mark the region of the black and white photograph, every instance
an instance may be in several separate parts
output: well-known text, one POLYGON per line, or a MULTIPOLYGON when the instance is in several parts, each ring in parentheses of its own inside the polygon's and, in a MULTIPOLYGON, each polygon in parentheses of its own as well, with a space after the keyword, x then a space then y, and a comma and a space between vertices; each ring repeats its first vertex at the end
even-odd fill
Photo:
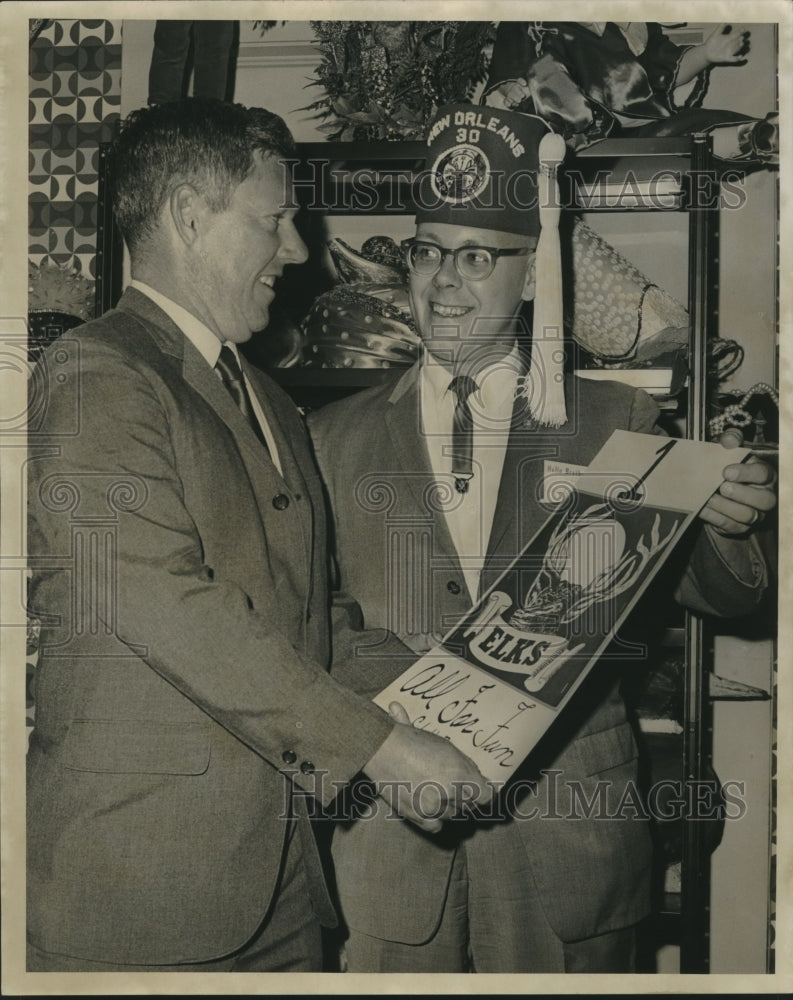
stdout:
POLYGON ((791 989, 791 675, 786 441, 789 434, 793 8, 783 0, 403 2, 152 2, 22 2, 0 6, 0 287, 0 617, 2 721, 2 992, 19 996, 305 994, 784 993, 791 989))

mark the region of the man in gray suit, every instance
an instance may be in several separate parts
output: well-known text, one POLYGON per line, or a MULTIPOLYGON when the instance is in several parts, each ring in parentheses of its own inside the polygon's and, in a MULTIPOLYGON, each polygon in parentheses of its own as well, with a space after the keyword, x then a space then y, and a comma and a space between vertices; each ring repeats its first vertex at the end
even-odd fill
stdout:
MULTIPOLYGON (((401 814, 433 831, 454 811, 455 782, 482 779, 470 762, 445 742, 400 724, 327 673, 331 647, 323 502, 305 431, 291 401, 267 378, 247 367, 236 347, 266 325, 276 282, 286 265, 303 262, 307 252, 295 228, 289 173, 282 160, 293 154, 292 138, 281 119, 265 111, 197 99, 132 113, 114 148, 117 219, 130 251, 133 282, 115 309, 48 352, 36 378, 40 406, 30 440, 29 493, 31 608, 44 621, 35 685, 36 721, 28 754, 28 970, 33 971, 146 970, 275 971, 320 970, 320 924, 334 921, 308 816, 307 794, 325 806, 363 768, 401 814), (441 799, 432 819, 424 819, 399 780, 415 786, 431 774, 441 799)), ((336 609, 332 645, 339 676, 352 682, 362 665, 389 680, 404 667, 409 650, 386 637, 385 655, 368 661, 354 647, 373 638, 354 631, 356 609, 349 603, 336 609)))
MULTIPOLYGON (((520 343, 522 300, 535 297, 534 330, 561 329, 540 300, 554 283, 553 236, 538 217, 555 209, 550 189, 530 198, 546 123, 528 115, 451 105, 440 110, 429 131, 426 183, 419 186, 416 236, 405 242, 411 309, 424 346, 420 361, 399 378, 312 413, 309 426, 332 507, 340 587, 361 603, 366 627, 388 627, 418 652, 430 648, 506 570, 549 515, 539 500, 545 460, 586 467, 615 429, 658 434, 656 405, 646 394, 621 384, 562 378, 558 344, 532 341, 529 374, 520 343), (550 399, 556 385, 564 398, 550 399)), ((483 819, 451 823, 435 838, 379 815, 339 827, 332 843, 339 897, 349 934, 346 944, 348 967, 353 972, 618 972, 632 970, 635 925, 649 908, 650 841, 645 821, 576 809, 573 788, 591 802, 606 782, 611 813, 638 780, 637 748, 614 670, 599 663, 529 758, 503 808, 483 819)), ((758 462, 726 465, 724 483, 702 512, 698 539, 678 586, 678 599, 704 613, 735 616, 755 607, 767 585, 765 562, 752 530, 775 504, 772 468, 758 462)))

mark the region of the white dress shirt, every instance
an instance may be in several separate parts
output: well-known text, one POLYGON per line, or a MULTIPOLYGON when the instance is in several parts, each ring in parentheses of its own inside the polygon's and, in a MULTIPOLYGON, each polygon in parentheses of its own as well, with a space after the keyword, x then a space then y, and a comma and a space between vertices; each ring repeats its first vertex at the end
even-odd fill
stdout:
POLYGON ((445 487, 442 493, 444 514, 459 558, 472 604, 476 600, 493 522, 509 434, 518 376, 523 372, 517 348, 501 361, 477 372, 475 378, 478 388, 469 398, 473 427, 473 475, 466 494, 456 493, 451 458, 452 427, 457 396, 448 388, 454 374, 425 351, 422 357, 419 379, 422 430, 428 451, 432 470, 439 484, 445 487))
MULTIPOLYGON (((240 362, 236 344, 226 341, 222 343, 210 329, 187 310, 160 292, 140 280, 134 279, 129 284, 148 297, 163 310, 204 358, 220 379, 220 375, 215 368, 222 346, 228 346, 240 362)), ((243 371, 243 376, 251 401, 255 416, 263 432, 272 460, 281 475, 282 470, 275 441, 253 387, 243 371)))

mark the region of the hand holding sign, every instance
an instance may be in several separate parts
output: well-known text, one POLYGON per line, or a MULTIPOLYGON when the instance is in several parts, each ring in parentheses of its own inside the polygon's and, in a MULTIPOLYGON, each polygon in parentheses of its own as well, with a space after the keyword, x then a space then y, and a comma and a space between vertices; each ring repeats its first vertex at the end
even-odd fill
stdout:
MULTIPOLYGON (((700 518, 723 536, 743 536, 761 522, 766 514, 775 508, 777 501, 776 493, 777 475, 773 466, 750 455, 746 462, 727 465, 723 472, 724 479, 718 490, 709 500, 700 513, 700 518)), ((720 442, 727 449, 739 447, 743 444, 743 436, 737 428, 730 428, 721 435, 720 442)))
POLYGON ((390 702, 389 713, 398 724, 376 753, 364 767, 366 775, 374 781, 378 792, 399 814, 427 832, 436 833, 440 831, 444 821, 462 813, 465 806, 486 804, 492 796, 492 789, 476 766, 448 741, 413 727, 405 710, 398 702, 390 702))

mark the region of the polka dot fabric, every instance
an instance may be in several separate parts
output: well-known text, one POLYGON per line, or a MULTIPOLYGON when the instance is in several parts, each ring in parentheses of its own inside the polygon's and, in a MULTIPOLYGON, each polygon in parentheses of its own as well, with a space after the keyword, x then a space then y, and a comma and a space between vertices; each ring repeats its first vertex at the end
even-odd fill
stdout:
POLYGON ((687 311, 682 305, 655 284, 612 246, 584 223, 577 219, 574 226, 572 242, 572 270, 567 277, 568 305, 566 321, 576 341, 594 356, 608 360, 625 361, 635 357, 639 344, 671 328, 685 328, 688 323, 687 311))

